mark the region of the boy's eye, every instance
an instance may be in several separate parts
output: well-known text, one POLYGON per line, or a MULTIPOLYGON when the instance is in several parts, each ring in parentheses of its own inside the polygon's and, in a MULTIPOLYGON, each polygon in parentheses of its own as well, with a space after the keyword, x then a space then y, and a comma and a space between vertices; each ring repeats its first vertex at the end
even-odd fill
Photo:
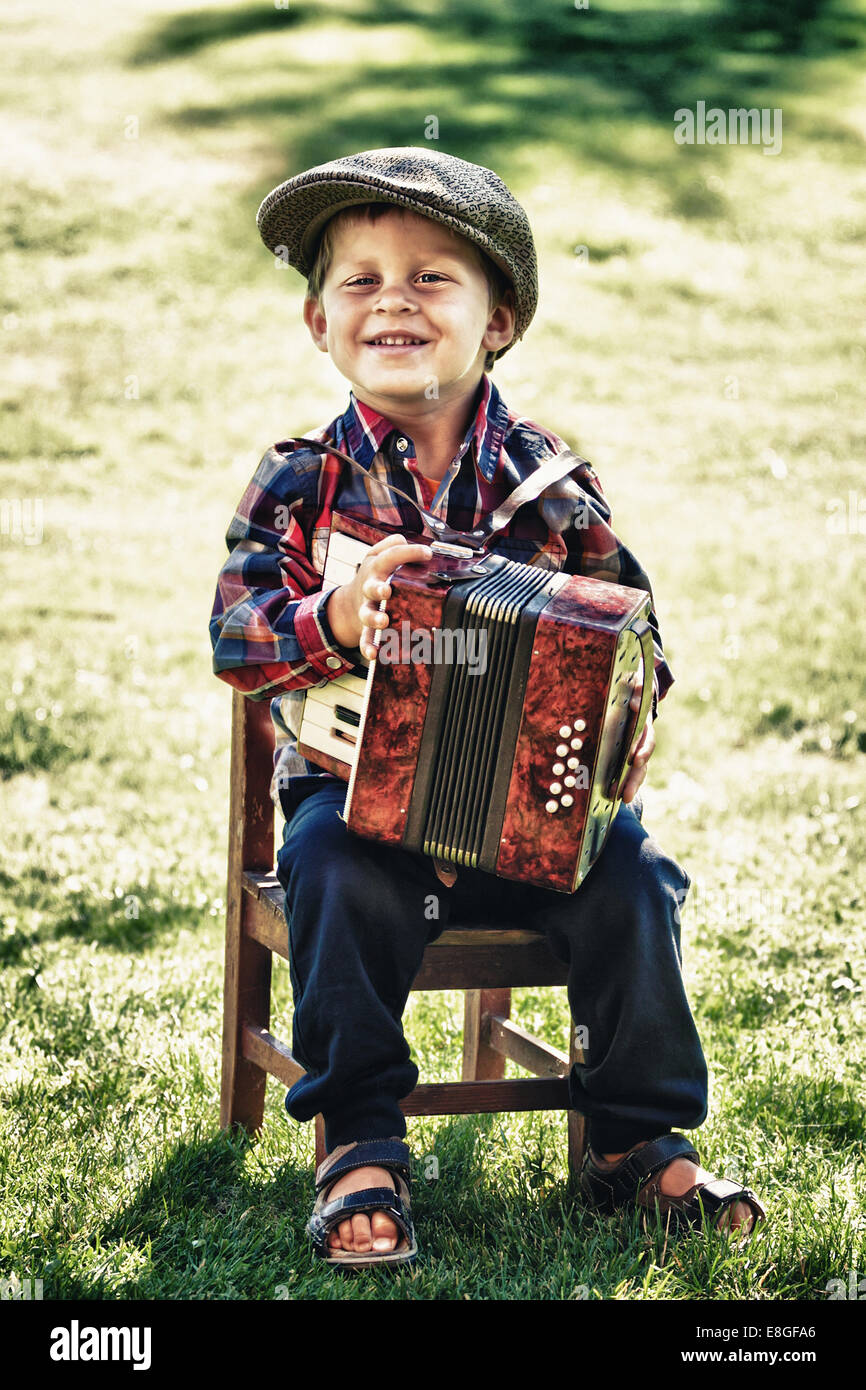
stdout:
MULTIPOLYGON (((376 278, 371 275, 360 275, 352 278, 347 284, 353 286, 361 284, 366 281, 370 281, 376 278)), ((433 277, 436 279, 444 279, 444 276, 437 272, 422 272, 419 278, 424 279, 428 277, 433 277)))

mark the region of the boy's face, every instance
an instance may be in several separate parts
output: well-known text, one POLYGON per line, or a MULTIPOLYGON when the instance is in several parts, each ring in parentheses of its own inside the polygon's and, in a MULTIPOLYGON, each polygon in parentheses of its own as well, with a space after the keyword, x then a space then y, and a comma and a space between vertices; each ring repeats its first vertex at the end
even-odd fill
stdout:
POLYGON ((334 229, 334 254, 318 300, 307 299, 303 313, 316 346, 328 352, 341 374, 351 381, 356 396, 386 413, 389 404, 452 399, 474 389, 482 375, 486 352, 507 345, 513 336, 514 316, 510 303, 490 312, 488 282, 470 244, 433 220, 395 208, 373 223, 363 221, 338 224, 334 229), (387 335, 420 339, 418 346, 376 345, 373 340, 387 335))

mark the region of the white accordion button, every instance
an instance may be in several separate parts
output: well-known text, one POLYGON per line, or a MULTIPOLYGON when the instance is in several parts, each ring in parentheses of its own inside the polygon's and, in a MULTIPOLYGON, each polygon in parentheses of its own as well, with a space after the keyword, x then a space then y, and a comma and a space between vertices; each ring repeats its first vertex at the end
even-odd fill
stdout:
POLYGON ((573 797, 568 794, 564 794, 561 799, 561 803, 563 807, 570 807, 573 803, 573 797))
POLYGON ((563 779, 565 787, 573 787, 576 783, 576 778, 572 775, 568 775, 563 779))
POLYGON ((557 795, 561 792, 562 788, 561 784, 558 782, 552 782, 549 789, 553 795, 557 795))
POLYGON ((568 738, 572 733, 571 726, 565 724, 560 727, 559 733, 562 738, 568 738))
POLYGON ((583 740, 577 737, 570 740, 570 745, 572 749, 576 750, 580 749, 583 745, 583 740))
POLYGON ((545 809, 549 813, 555 813, 558 809, 558 802, 551 800, 546 803, 545 809))
POLYGON ((567 762, 567 766, 571 769, 575 770, 580 766, 578 757, 573 756, 568 758, 567 762))
POLYGON ((559 757, 564 757, 568 752, 568 746, 565 744, 559 744, 556 748, 556 755, 559 757))
POLYGON ((585 730, 586 726, 585 720, 580 719, 576 719, 574 723, 574 727, 576 731, 581 731, 585 730))
POLYGON ((565 764, 558 762, 553 764, 552 771, 554 775, 559 776, 565 772, 565 764))

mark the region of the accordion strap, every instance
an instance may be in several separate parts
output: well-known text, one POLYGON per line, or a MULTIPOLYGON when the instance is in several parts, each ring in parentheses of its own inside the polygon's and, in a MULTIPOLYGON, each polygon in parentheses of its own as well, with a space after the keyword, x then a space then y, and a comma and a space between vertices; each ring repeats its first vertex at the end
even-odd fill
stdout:
POLYGON ((488 538, 504 528, 521 506, 536 499, 547 488, 564 478, 575 468, 587 462, 567 449, 550 459, 526 478, 490 515, 483 525, 483 534, 488 538))
POLYGON ((432 514, 405 491, 370 474, 358 461, 328 442, 301 437, 285 441, 291 444, 305 445, 317 451, 332 453, 367 479, 408 502, 421 516, 425 525, 439 541, 461 545, 473 551, 481 551, 492 536, 505 528, 520 507, 535 500, 545 489, 559 481, 586 461, 567 449, 554 456, 531 474, 496 508, 478 528, 469 533, 456 530, 432 514))

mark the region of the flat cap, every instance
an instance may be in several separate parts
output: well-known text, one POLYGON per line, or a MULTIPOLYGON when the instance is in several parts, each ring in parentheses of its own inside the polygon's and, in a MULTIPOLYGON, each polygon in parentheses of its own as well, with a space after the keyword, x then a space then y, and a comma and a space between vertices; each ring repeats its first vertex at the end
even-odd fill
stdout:
POLYGON ((515 332, 511 343, 496 352, 497 359, 524 334, 536 310, 538 295, 536 250, 527 214, 499 176, 490 169, 431 148, 407 146, 364 151, 337 159, 295 175, 272 190, 261 203, 256 222, 265 245, 308 278, 314 264, 318 243, 326 222, 344 207, 370 202, 390 203, 439 222, 476 244, 504 271, 515 289, 515 332))

